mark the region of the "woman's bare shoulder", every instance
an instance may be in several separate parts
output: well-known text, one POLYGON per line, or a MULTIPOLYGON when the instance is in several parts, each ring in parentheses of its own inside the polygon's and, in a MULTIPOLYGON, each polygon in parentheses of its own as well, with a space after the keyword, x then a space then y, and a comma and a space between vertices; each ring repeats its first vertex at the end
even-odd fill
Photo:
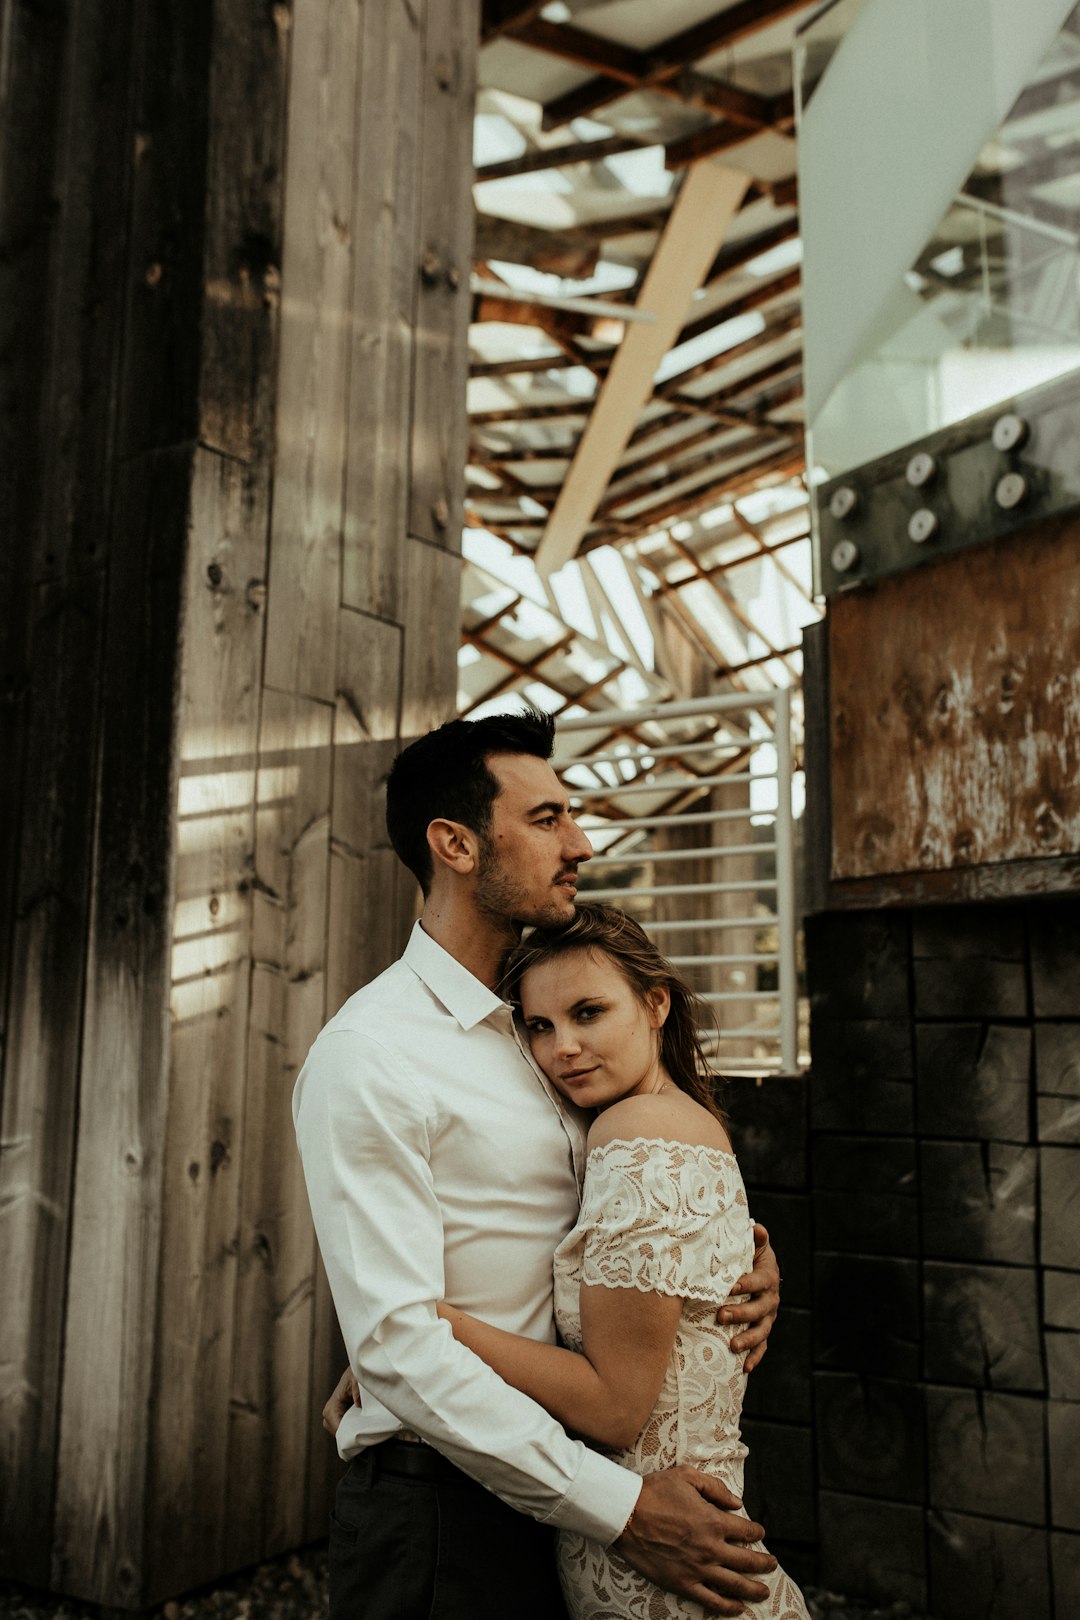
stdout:
POLYGON ((705 1147, 731 1153, 731 1142, 721 1122, 703 1106, 676 1087, 659 1093, 628 1097, 610 1105, 597 1116, 589 1130, 588 1145, 590 1149, 602 1147, 615 1140, 658 1139, 705 1147))

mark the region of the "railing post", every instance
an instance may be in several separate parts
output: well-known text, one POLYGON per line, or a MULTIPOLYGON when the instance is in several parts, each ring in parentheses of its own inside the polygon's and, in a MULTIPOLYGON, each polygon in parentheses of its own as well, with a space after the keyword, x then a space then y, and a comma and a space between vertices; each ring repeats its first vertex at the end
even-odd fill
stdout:
POLYGON ((775 694, 775 747, 777 762, 777 805, 775 826, 777 899, 778 961, 782 1073, 795 1074, 798 1062, 794 842, 792 795, 791 701, 789 689, 778 689, 775 694))

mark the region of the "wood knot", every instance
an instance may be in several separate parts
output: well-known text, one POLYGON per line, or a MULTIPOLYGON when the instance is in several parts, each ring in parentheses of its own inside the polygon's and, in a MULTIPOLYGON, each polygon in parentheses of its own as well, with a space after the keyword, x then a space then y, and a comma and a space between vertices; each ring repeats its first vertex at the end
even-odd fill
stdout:
POLYGON ((438 277, 440 269, 440 258, 436 249, 429 247, 424 251, 420 263, 421 275, 426 282, 433 283, 438 277))
POLYGON ((445 529, 449 521, 449 508, 446 499, 440 496, 432 505, 431 513, 435 523, 441 529, 445 529))
POLYGON ((434 77, 440 88, 445 90, 450 87, 452 80, 452 73, 450 63, 444 58, 440 57, 436 62, 434 68, 434 77))
POLYGON ((221 567, 218 563, 214 562, 207 566, 206 574, 209 585, 215 590, 221 587, 223 579, 223 571, 221 567))
POLYGON ((147 285, 151 287, 155 287, 161 282, 163 273, 162 265, 158 261, 153 261, 147 267, 144 274, 144 278, 147 285))

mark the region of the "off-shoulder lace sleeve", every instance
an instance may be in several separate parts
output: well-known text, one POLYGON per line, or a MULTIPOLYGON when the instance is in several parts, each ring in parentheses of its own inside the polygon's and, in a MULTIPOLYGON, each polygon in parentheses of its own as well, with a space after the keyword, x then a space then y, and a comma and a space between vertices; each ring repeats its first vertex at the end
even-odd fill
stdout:
POLYGON ((659 1139, 615 1140, 589 1154, 579 1229, 585 1227, 581 1282, 612 1288, 631 1288, 721 1304, 746 1268, 753 1247, 747 1199, 735 1159, 719 1150, 659 1139))

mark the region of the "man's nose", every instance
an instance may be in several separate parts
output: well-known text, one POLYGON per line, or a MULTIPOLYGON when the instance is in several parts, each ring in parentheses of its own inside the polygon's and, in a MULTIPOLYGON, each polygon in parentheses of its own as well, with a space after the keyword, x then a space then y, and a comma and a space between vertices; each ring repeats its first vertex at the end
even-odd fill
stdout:
POLYGON ((592 845, 582 829, 573 821, 569 821, 570 833, 563 853, 566 860, 578 862, 585 861, 591 858, 593 853, 592 845))

